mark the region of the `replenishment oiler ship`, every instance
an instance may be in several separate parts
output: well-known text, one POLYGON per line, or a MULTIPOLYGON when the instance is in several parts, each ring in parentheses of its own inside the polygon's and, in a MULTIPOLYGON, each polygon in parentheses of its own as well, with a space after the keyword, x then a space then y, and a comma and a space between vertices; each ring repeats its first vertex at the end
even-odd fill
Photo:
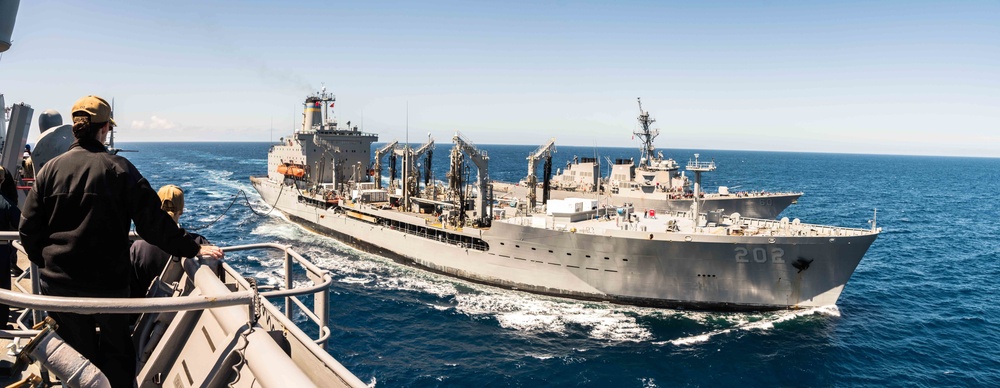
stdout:
MULTIPOLYGON (((574 198, 556 199, 534 206, 505 207, 503 200, 495 203, 489 172, 489 156, 459 133, 454 134, 447 185, 437 185, 416 167, 421 156, 428 172, 434 140, 416 149, 392 143, 373 151, 378 136, 329 119, 326 107, 336 99, 324 90, 306 99, 303 127, 269 150, 267 176, 251 176, 251 182, 264 201, 287 215, 290 220, 360 248, 437 272, 490 285, 549 295, 648 306, 718 310, 763 310, 792 309, 835 304, 855 269, 880 231, 873 220, 867 229, 804 224, 797 220, 768 220, 699 209, 697 200, 689 212, 637 212, 634 207, 613 206, 598 199, 574 198), (390 152, 402 158, 402 178, 382 187, 381 158, 390 152), (475 182, 464 182, 466 165, 479 172, 475 182)), ((697 156, 686 167, 695 175, 694 192, 700 194, 700 174, 716 169, 715 163, 700 161, 697 156)))

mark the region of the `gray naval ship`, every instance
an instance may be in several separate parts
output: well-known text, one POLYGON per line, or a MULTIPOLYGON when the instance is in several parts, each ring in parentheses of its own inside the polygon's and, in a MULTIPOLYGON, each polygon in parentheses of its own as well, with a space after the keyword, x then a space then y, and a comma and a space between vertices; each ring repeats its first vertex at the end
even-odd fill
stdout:
MULTIPOLYGON (((249 178, 264 201, 287 215, 290 220, 368 251, 434 271, 485 284, 543 294, 627 304, 714 310, 769 310, 834 305, 863 256, 880 232, 873 221, 868 229, 805 224, 796 219, 767 220, 700 208, 700 201, 693 202, 690 212, 638 213, 634 207, 614 206, 596 199, 580 198, 549 199, 538 213, 531 207, 509 207, 495 200, 489 173, 489 156, 459 133, 454 133, 447 184, 436 184, 415 167, 424 156, 423 166, 429 165, 433 139, 416 149, 391 143, 372 152, 379 135, 340 124, 327 116, 326 107, 336 98, 324 91, 306 99, 302 128, 269 149, 267 174, 249 178), (391 152, 402 158, 402 178, 382 187, 380 158, 391 152), (467 167, 477 170, 477 178, 467 183, 467 167)), ((695 191, 700 191, 700 173, 715 170, 715 163, 693 160, 686 168, 696 173, 695 191)))
MULTIPOLYGON (((639 101, 639 128, 633 134, 641 141, 640 156, 637 166, 633 159, 606 159, 611 171, 607 177, 601 177, 601 161, 595 157, 575 158, 549 180, 547 172, 542 176, 549 188, 548 197, 557 199, 586 196, 606 196, 614 205, 631 204, 638 209, 648 209, 656 211, 679 212, 691 211, 695 196, 690 180, 680 169, 680 164, 656 151, 654 141, 660 130, 650 128, 655 121, 643 108, 639 101)), ((719 210, 728 213, 736 212, 748 217, 774 219, 801 196, 802 192, 768 192, 764 191, 744 192, 731 191, 723 185, 715 194, 702 192, 698 196, 700 209, 707 211, 719 210)), ((534 163, 544 158, 546 171, 551 171, 551 156, 554 151, 554 139, 528 156, 529 164, 528 176, 517 184, 500 182, 495 182, 495 188, 501 196, 515 200, 527 197, 529 204, 534 202, 528 193, 535 178, 534 163)))
MULTIPOLYGON (((223 247, 228 259, 249 252, 261 256, 284 257, 285 277, 278 286, 258 287, 255 281, 223 262, 211 259, 173 258, 147 291, 147 298, 79 298, 44 296, 39 293, 38 268, 28 260, 19 242, 18 231, 0 231, 0 243, 10 243, 18 251, 11 290, 0 289, 0 304, 14 307, 12 317, 0 331, 0 385, 10 387, 110 387, 108 380, 96 366, 63 341, 55 331, 60 323, 44 316, 47 310, 84 314, 107 313, 139 314, 132 335, 138 356, 136 380, 139 387, 367 387, 326 351, 326 343, 331 334, 329 324, 329 287, 332 282, 332 274, 317 267, 288 246, 270 243, 223 247), (310 335, 291 318, 308 316, 305 326, 310 335), (271 301, 283 299, 283 309, 271 301), (305 304, 310 298, 315 303, 312 308, 305 304)), ((29 104, 13 104, 0 122, 3 146, 0 164, 10 172, 17 172, 33 114, 29 104)), ((60 122, 39 127, 47 129, 34 148, 36 167, 67 149, 73 137, 60 122)), ((18 0, 0 0, 0 53, 8 49, 19 4, 18 0)), ((7 107, 0 93, 0 107, 7 107)))

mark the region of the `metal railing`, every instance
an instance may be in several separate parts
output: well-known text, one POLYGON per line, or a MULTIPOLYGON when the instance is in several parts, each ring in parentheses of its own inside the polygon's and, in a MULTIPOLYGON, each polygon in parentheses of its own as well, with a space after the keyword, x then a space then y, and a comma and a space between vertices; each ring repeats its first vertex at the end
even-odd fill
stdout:
MULTIPOLYGON (((38 267, 33 262, 29 269, 18 276, 12 284, 19 292, 0 289, 0 303, 27 309, 17 319, 17 326, 23 330, 0 330, 1 337, 32 335, 39 331, 29 329, 42 319, 41 311, 67 312, 81 314, 111 313, 122 314, 169 312, 207 309, 246 304, 251 312, 255 311, 255 295, 267 298, 284 298, 284 314, 290 321, 294 313, 293 306, 298 306, 304 315, 318 327, 318 338, 312 340, 324 349, 331 332, 327 323, 329 318, 329 287, 332 282, 332 275, 304 258, 289 246, 273 243, 261 243, 226 247, 221 247, 224 252, 230 252, 263 249, 279 250, 284 253, 283 263, 284 269, 283 289, 261 292, 252 289, 237 271, 227 264, 223 266, 228 274, 237 281, 243 290, 223 294, 154 298, 104 298, 66 297, 39 295, 38 267), (293 289, 293 270, 297 262, 304 270, 312 285, 293 289), (299 297, 312 294, 314 298, 314 307, 310 309, 299 297), (26 289, 20 284, 23 279, 30 279, 31 289, 26 289), (24 322, 30 314, 33 318, 30 325, 24 322)), ((21 255, 25 254, 16 231, 0 231, 0 241, 13 241, 13 245, 21 255)), ((196 260, 195 264, 203 264, 203 259, 184 259, 196 260)))
POLYGON ((284 298, 284 315, 290 319, 294 316, 293 304, 299 307, 302 313, 310 319, 318 328, 319 337, 313 341, 325 349, 325 343, 331 333, 328 325, 329 315, 329 288, 332 283, 332 276, 329 271, 323 270, 294 251, 291 246, 272 243, 260 243, 221 248, 226 252, 262 249, 276 249, 284 252, 283 265, 284 269, 283 290, 261 292, 260 296, 267 298, 284 298), (305 269, 307 278, 312 282, 312 286, 297 288, 293 288, 293 270, 295 262, 305 269), (312 294, 314 299, 313 308, 308 308, 299 296, 312 294))

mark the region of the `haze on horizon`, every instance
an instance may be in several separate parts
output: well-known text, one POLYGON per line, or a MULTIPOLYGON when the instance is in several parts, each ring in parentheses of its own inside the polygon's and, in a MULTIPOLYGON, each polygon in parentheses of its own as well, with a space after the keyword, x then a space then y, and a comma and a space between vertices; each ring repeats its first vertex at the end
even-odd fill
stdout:
POLYGON ((135 2, 43 0, 21 2, 11 49, 0 56, 0 89, 8 105, 23 101, 36 109, 29 144, 37 139, 37 113, 50 108, 60 111, 67 122, 73 101, 89 93, 116 100, 117 141, 275 141, 299 126, 303 98, 324 85, 338 97, 334 115, 380 135, 380 141, 421 141, 429 132, 441 143, 459 130, 475 143, 539 145, 554 137, 560 145, 634 147, 638 96, 660 129, 659 148, 748 150, 1000 157, 1000 2, 845 2, 816 4, 786 1, 701 3, 637 1, 609 2, 339 2, 215 1, 135 2))

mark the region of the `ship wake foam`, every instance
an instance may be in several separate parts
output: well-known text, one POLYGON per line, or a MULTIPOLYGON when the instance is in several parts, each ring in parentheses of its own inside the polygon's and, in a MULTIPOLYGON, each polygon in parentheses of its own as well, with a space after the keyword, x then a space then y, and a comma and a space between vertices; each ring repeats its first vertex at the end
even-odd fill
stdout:
MULTIPOLYGON (((725 328, 712 330, 704 333, 687 336, 667 341, 661 341, 656 344, 669 343, 676 346, 687 346, 707 342, 713 337, 739 331, 752 331, 757 330, 764 331, 772 329, 776 324, 805 316, 816 315, 822 315, 840 317, 839 309, 834 305, 797 310, 784 311, 761 314, 735 314, 729 322, 734 326, 725 328)), ((702 319, 712 319, 706 316, 702 319)))

